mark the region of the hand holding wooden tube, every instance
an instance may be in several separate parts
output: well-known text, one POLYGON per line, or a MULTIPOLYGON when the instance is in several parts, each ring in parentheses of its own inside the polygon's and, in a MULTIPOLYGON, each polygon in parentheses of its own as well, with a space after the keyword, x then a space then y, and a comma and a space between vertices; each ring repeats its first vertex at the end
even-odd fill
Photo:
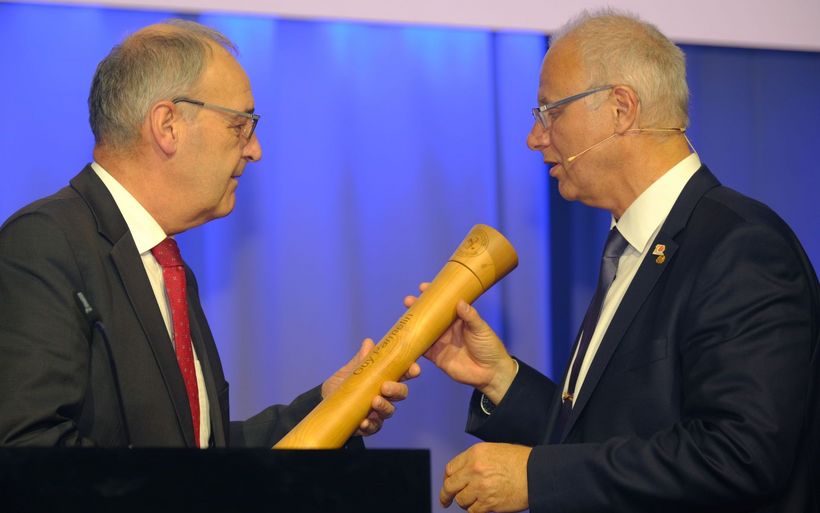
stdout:
POLYGON ((342 447, 368 413, 372 401, 385 381, 398 381, 411 365, 439 338, 455 319, 457 303, 461 300, 471 303, 518 265, 515 249, 501 234, 491 227, 479 224, 474 227, 425 291, 371 351, 357 369, 349 376, 287 435, 275 445, 273 449, 330 449, 342 447))

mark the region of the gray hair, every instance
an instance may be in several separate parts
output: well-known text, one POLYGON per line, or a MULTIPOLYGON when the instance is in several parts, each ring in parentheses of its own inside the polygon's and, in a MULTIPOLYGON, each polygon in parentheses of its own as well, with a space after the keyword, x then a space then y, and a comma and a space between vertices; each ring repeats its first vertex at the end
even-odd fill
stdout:
POLYGON ((642 116, 642 127, 687 127, 689 120, 688 111, 689 93, 686 77, 685 57, 683 52, 653 25, 641 20, 635 15, 611 9, 605 9, 592 12, 584 11, 551 36, 551 45, 567 36, 577 42, 583 65, 590 86, 627 84, 635 90, 640 100, 642 116))
POLYGON ((194 22, 175 19, 147 27, 130 36, 117 46, 98 64, 92 83, 88 100, 90 125, 97 145, 105 145, 114 148, 126 148, 138 138, 140 127, 153 104, 163 99, 169 99, 187 94, 199 81, 213 52, 213 44, 218 45, 235 55, 237 51, 235 44, 218 31, 194 22))

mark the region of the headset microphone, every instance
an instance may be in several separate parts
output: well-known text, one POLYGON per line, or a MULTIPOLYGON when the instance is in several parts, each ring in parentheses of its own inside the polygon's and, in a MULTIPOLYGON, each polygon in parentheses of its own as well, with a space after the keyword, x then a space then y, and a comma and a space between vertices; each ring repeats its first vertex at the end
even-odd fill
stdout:
MULTIPOLYGON (((673 128, 642 128, 630 129, 625 132, 678 132, 685 136, 686 128, 677 127, 673 128)), ((582 155, 613 138, 619 134, 616 132, 587 148, 579 153, 569 157, 566 160, 567 164, 571 164, 582 155)), ((687 137, 687 142, 691 146, 687 137)))
POLYGON ((586 149, 575 155, 568 157, 566 160, 567 163, 570 164, 578 158, 594 148, 604 143, 617 135, 617 133, 614 133, 599 142, 594 144, 586 149))

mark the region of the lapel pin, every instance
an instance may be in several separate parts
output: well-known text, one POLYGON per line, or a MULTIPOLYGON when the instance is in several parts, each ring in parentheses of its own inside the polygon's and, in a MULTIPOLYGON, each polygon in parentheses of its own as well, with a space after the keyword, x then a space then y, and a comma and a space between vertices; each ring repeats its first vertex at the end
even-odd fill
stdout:
POLYGON ((662 264, 665 262, 666 258, 664 253, 666 248, 665 244, 657 244, 651 254, 657 256, 656 260, 655 260, 657 264, 662 264))

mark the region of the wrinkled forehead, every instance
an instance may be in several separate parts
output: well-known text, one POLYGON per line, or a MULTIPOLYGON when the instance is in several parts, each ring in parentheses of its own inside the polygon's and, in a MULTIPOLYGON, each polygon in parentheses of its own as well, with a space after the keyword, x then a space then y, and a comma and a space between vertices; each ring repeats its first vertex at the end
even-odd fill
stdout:
POLYGON ((247 101, 251 94, 251 85, 248 75, 235 57, 219 45, 211 44, 212 50, 202 77, 196 89, 204 94, 214 95, 226 99, 235 98, 242 101, 247 101))
POLYGON ((586 76, 577 46, 572 39, 565 38, 560 40, 548 50, 542 63, 538 91, 538 101, 542 104, 550 103, 560 99, 577 93, 586 87, 586 76))

